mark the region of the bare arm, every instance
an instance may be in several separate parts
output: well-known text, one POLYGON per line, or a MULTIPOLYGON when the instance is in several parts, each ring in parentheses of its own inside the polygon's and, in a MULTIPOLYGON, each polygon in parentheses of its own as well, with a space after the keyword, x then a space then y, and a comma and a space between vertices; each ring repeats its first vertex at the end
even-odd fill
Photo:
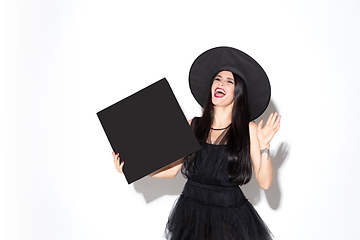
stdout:
POLYGON ((183 162, 183 159, 181 159, 168 165, 161 169, 160 169, 149 175, 148 176, 156 178, 175 178, 177 174, 180 170, 182 166, 183 162))
POLYGON ((270 151, 270 142, 273 137, 280 127, 280 115, 276 120, 277 113, 270 115, 268 120, 263 129, 262 127, 263 121, 261 120, 258 126, 252 122, 249 123, 250 137, 250 151, 252 163, 254 170, 256 178, 261 188, 266 190, 271 186, 272 182, 273 174, 273 170, 271 162, 270 151))

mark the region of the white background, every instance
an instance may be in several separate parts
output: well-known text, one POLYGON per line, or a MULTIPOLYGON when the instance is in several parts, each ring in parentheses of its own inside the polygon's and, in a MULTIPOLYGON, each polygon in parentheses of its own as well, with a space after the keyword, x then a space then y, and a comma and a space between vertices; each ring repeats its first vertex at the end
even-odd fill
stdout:
MULTIPOLYGON (((263 118, 267 118, 270 111, 279 111, 282 116, 281 129, 271 144, 274 169, 273 187, 266 191, 260 190, 254 178, 243 190, 278 240, 301 239, 359 239, 360 209, 360 194, 358 190, 360 179, 359 139, 360 39, 360 0, 233 1, 114 1, 56 0, 10 1, 0 2, 0 51, 1 157, 0 239, 161 239, 168 215, 185 182, 181 175, 172 180, 146 178, 129 186, 123 175, 118 174, 114 168, 109 144, 96 115, 97 112, 163 77, 167 78, 187 118, 201 115, 201 110, 190 93, 187 80, 188 72, 193 61, 203 51, 216 46, 230 46, 243 50, 259 62, 268 74, 272 87, 272 101, 263 118)), ((139 149, 145 143, 139 139, 139 149)), ((123 118, 132 113, 123 113, 123 118)))

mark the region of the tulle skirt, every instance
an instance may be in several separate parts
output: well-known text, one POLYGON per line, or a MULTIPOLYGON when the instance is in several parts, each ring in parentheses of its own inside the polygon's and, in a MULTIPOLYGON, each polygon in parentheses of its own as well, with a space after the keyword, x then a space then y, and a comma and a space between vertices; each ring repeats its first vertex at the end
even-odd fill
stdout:
POLYGON ((169 217, 164 236, 167 240, 265 240, 272 239, 272 234, 251 204, 245 197, 239 186, 212 186, 202 184, 188 180, 182 193, 175 203, 169 217))

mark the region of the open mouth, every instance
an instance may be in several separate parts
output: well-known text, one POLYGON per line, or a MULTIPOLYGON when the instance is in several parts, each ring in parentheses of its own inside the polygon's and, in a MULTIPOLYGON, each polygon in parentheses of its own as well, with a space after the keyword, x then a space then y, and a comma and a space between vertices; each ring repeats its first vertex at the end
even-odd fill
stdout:
POLYGON ((214 93, 214 97, 219 98, 221 98, 225 96, 226 94, 225 90, 221 88, 216 88, 214 93))

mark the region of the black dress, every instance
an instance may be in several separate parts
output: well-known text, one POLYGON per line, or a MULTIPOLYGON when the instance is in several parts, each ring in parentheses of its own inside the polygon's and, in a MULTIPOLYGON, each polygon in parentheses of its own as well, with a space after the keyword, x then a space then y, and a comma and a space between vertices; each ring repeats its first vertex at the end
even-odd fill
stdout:
MULTIPOLYGON (((185 185, 182 193, 175 203, 169 217, 165 232, 165 238, 171 240, 263 240, 272 239, 271 233, 254 208, 244 195, 239 186, 229 181, 227 166, 227 160, 225 157, 224 152, 226 145, 216 144, 204 143, 201 150, 197 153, 197 157, 195 162, 196 172, 188 172, 184 171, 188 180, 185 185)), ((218 140, 225 134, 221 134, 218 140)))

